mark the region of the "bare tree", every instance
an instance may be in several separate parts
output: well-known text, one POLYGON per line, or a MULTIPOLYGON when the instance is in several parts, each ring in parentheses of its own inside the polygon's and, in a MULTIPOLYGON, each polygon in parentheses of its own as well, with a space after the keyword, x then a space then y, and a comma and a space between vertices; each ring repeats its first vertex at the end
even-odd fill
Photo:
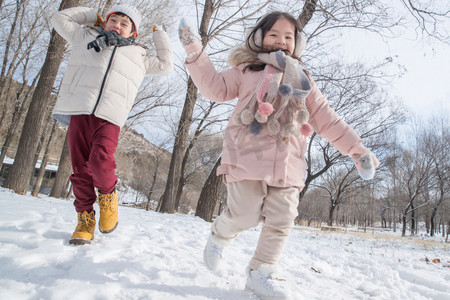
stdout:
POLYGON ((214 212, 218 201, 211 201, 211 199, 219 199, 219 194, 220 188, 219 188, 222 183, 222 177, 216 175, 217 169, 221 162, 221 157, 216 162, 209 175, 202 189, 197 206, 196 210, 195 215, 200 217, 208 222, 212 222, 214 212))
MULTIPOLYGON (((33 160, 35 151, 39 142, 39 132, 42 126, 44 115, 48 104, 59 66, 62 60, 65 44, 65 40, 53 30, 50 41, 47 54, 37 86, 34 92, 24 125, 22 131, 15 160, 5 180, 3 186, 7 188, 13 189, 16 193, 25 194, 28 189, 30 174, 34 171, 33 160)), ((79 5, 81 0, 62 0, 59 10, 79 5)))
MULTIPOLYGON (((427 202, 416 206, 415 204, 422 193, 430 177, 432 163, 432 159, 423 154, 424 149, 416 148, 411 151, 405 150, 403 154, 401 167, 399 166, 402 171, 400 178, 403 188, 405 191, 405 198, 406 203, 402 211, 402 221, 403 225, 402 230, 402 237, 406 236, 407 220, 408 215, 415 213, 418 209, 427 204, 427 202)), ((414 224, 410 227, 414 233, 414 224)))
MULTIPOLYGON (((165 192, 161 198, 161 212, 172 213, 176 212, 176 201, 179 190, 178 188, 180 180, 182 176, 182 164, 189 134, 189 130, 192 124, 192 117, 196 101, 198 96, 196 87, 190 77, 188 80, 184 106, 180 118, 176 134, 165 192)), ((240 5, 236 3, 228 2, 205 0, 203 7, 203 12, 199 27, 199 31, 203 47, 206 47, 210 41, 218 36, 225 30, 233 25, 244 21, 269 4, 270 0, 256 6, 249 6, 250 1, 245 1, 240 5), (226 11, 226 17, 222 18, 225 13, 226 11)))
POLYGON ((66 198, 67 194, 67 189, 69 181, 69 177, 72 172, 72 168, 71 163, 69 151, 68 140, 68 131, 66 131, 65 138, 63 146, 59 160, 58 167, 58 171, 54 183, 50 192, 50 196, 58 198, 66 198))
POLYGON ((40 168, 36 179, 34 187, 32 191, 32 196, 37 197, 40 190, 41 186, 49 159, 49 153, 55 134, 54 134, 56 130, 57 124, 55 120, 53 120, 49 123, 51 123, 51 129, 49 133, 45 133, 48 137, 47 144, 45 148, 45 151, 42 159, 41 162, 40 168))
POLYGON ((424 137, 423 143, 427 145, 424 149, 428 157, 432 158, 432 172, 431 177, 434 179, 429 181, 434 182, 434 190, 430 204, 432 208, 430 218, 430 235, 433 236, 435 235, 436 226, 435 219, 440 208, 441 210, 445 200, 448 196, 450 192, 450 165, 447 158, 448 153, 450 153, 450 136, 448 118, 443 111, 442 117, 433 117, 433 121, 431 121, 427 129, 427 133, 424 137))
POLYGON ((447 30, 445 30, 445 26, 448 26, 448 22, 450 17, 450 7, 444 3, 424 2, 412 0, 400 0, 400 1, 408 12, 410 16, 414 19, 417 25, 416 30, 420 30, 424 36, 425 35, 436 38, 441 41, 446 43, 450 42, 449 38, 449 34, 447 30))
POLYGON ((328 172, 324 177, 322 184, 316 184, 315 186, 323 190, 329 202, 328 213, 329 211, 327 226, 333 226, 333 216, 337 207, 345 200, 347 195, 352 192, 355 187, 354 183, 358 178, 354 171, 355 171, 355 167, 347 168, 343 168, 337 169, 333 172, 328 172))

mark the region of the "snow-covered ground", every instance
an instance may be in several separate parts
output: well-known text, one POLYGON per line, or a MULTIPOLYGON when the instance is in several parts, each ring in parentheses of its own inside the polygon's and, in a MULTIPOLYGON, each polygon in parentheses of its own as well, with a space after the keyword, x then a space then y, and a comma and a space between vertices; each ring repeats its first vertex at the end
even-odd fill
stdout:
MULTIPOLYGON (((9 190, 0 188, 0 299, 153 299, 157 300, 190 299, 257 299, 244 291, 245 279, 245 268, 252 255, 261 227, 241 234, 225 252, 226 260, 224 271, 213 274, 207 271, 202 262, 202 251, 208 235, 210 224, 195 216, 163 214, 120 206, 120 222, 116 231, 108 235, 103 235, 96 229, 95 241, 90 245, 72 246, 67 243, 76 225, 76 217, 72 202, 43 196, 36 198, 14 194, 9 190)), ((286 285, 290 288, 296 299, 443 299, 450 299, 450 245, 438 240, 402 238, 398 237, 400 233, 393 235, 356 234, 314 230, 298 227, 293 231, 280 262, 285 271, 286 285)))

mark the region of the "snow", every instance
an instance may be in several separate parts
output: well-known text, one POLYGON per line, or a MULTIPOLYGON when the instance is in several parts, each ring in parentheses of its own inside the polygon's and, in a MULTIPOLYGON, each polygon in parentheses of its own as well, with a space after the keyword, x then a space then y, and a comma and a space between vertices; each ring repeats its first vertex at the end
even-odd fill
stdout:
MULTIPOLYGON (((55 171, 55 173, 58 169, 58 164, 48 162, 46 166, 46 170, 53 171, 55 171)), ((11 158, 7 156, 5 156, 3 163, 8 165, 12 165, 14 163, 14 159, 11 158)), ((36 169, 40 169, 42 160, 38 160, 35 166, 36 169)))
MULTIPOLYGON (((67 244, 76 225, 76 217, 72 202, 43 195, 39 198, 18 195, 6 189, 0 188, 0 299, 162 299, 166 300, 185 299, 235 299, 258 299, 244 291, 246 277, 245 268, 253 253, 261 227, 244 232, 226 249, 224 270, 213 274, 206 270, 202 261, 202 252, 211 224, 191 215, 163 214, 121 206, 119 212, 119 226, 112 234, 104 235, 97 230, 92 245, 74 246, 67 244)), ((297 226, 292 232, 280 261, 286 280, 285 284, 297 299, 450 299, 450 245, 443 242, 441 238, 399 238, 400 233, 383 234, 322 231, 297 226)))

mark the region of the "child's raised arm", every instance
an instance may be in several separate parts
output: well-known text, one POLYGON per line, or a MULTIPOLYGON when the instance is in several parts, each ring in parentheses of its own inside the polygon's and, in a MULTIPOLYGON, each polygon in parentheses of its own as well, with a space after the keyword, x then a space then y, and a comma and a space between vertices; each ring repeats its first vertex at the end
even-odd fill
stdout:
POLYGON ((183 18, 181 19, 179 29, 179 35, 180 41, 187 54, 186 61, 186 65, 193 81, 203 96, 212 101, 217 102, 222 102, 234 99, 238 96, 239 88, 241 83, 242 71, 236 67, 230 69, 219 73, 215 68, 209 57, 203 49, 199 38, 183 18))
POLYGON ((155 25, 153 28, 153 39, 156 50, 156 56, 148 56, 146 60, 146 69, 148 74, 160 75, 164 75, 170 73, 173 69, 173 53, 172 48, 169 37, 162 26, 155 25))
POLYGON ((66 40, 70 43, 76 40, 81 38, 83 33, 85 32, 81 30, 83 25, 92 25, 96 24, 98 20, 98 16, 95 10, 90 8, 84 7, 74 7, 59 11, 51 17, 51 22, 57 32, 66 40))

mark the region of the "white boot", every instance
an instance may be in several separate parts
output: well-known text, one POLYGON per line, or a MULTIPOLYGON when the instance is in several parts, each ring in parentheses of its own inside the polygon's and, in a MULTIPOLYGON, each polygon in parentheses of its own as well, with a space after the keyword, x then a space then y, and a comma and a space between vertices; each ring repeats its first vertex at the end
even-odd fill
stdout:
POLYGON ((263 264, 256 269, 247 269, 248 276, 247 281, 245 288, 247 290, 259 297, 262 300, 288 300, 292 299, 289 294, 284 287, 283 284, 286 280, 278 278, 276 274, 280 271, 277 265, 263 264))
POLYGON ((214 272, 220 270, 223 260, 223 256, 222 254, 224 247, 230 244, 232 240, 228 240, 217 237, 214 233, 211 233, 209 237, 206 245, 204 249, 203 256, 204 262, 206 266, 209 270, 214 272))

